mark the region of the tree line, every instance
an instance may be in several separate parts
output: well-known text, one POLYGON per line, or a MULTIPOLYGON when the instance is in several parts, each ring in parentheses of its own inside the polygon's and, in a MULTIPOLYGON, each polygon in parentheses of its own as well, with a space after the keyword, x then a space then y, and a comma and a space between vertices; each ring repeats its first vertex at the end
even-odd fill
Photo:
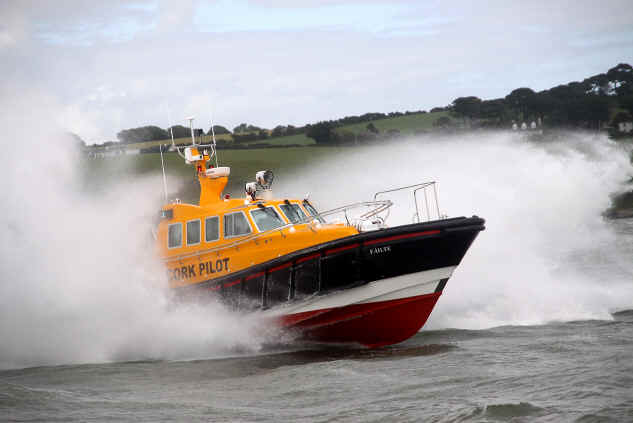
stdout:
POLYGON ((459 117, 465 118, 486 127, 508 127, 513 122, 526 122, 539 121, 548 127, 567 128, 601 129, 606 125, 632 119, 633 111, 633 69, 630 64, 621 63, 605 72, 588 78, 580 82, 572 82, 538 92, 526 87, 517 88, 503 98, 483 100, 475 96, 460 97, 454 100, 450 106, 450 110, 459 117))
MULTIPOLYGON (((242 122, 231 131, 220 125, 213 125, 214 135, 230 134, 233 142, 241 143, 266 140, 270 138, 294 135, 306 133, 306 135, 313 130, 314 125, 309 124, 304 126, 298 127, 291 125, 277 125, 271 130, 242 122)), ((189 128, 181 125, 176 125, 164 129, 154 125, 120 130, 116 136, 120 143, 128 144, 170 139, 172 130, 174 138, 184 138, 192 136, 189 128)), ((426 112, 422 111, 413 112, 407 111, 406 112, 378 113, 368 113, 358 116, 349 116, 328 122, 336 127, 382 119, 426 112)), ((194 136, 213 134, 211 128, 206 132, 201 129, 194 129, 194 136)))
MULTIPOLYGON (((617 125, 621 122, 633 122, 633 68, 629 64, 621 63, 605 72, 588 78, 580 82, 572 82, 538 92, 526 87, 517 88, 502 98, 483 100, 475 96, 457 97, 448 107, 434 107, 430 112, 449 111, 451 116, 442 116, 433 123, 433 127, 440 131, 456 127, 456 119, 466 121, 464 127, 510 128, 514 124, 537 122, 542 126, 550 128, 577 128, 598 130, 610 126, 610 131, 613 136, 617 136, 617 125)), ((336 128, 358 121, 342 121, 323 121, 307 126, 306 135, 320 144, 359 142, 390 138, 398 135, 397 131, 392 130, 381 134, 372 123, 366 126, 365 130, 359 134, 347 133, 336 128)), ((368 114, 363 115, 375 120, 396 115, 368 114)))
MULTIPOLYGON (((191 136, 190 128, 180 125, 175 125, 164 129, 153 125, 121 130, 116 136, 120 143, 126 144, 160 140, 166 140, 171 138, 171 132, 173 131, 173 138, 183 138, 191 136)), ((216 135, 225 134, 230 134, 230 131, 221 125, 213 125, 213 130, 216 135)), ((202 129, 198 128, 194 130, 194 134, 198 136, 206 134, 210 136, 212 132, 211 128, 206 132, 202 129)))
MULTIPOLYGON (((592 76, 580 82, 572 82, 537 92, 527 87, 517 88, 502 98, 483 100, 475 95, 456 98, 449 106, 432 108, 429 112, 450 111, 452 119, 464 119, 470 127, 508 128, 515 123, 538 121, 550 128, 575 128, 600 129, 609 124, 616 125, 620 122, 633 121, 633 68, 629 64, 621 63, 606 72, 592 76)), ((363 139, 371 139, 397 136, 397 131, 381 134, 372 122, 377 120, 415 114, 422 114, 427 112, 420 110, 414 111, 383 113, 367 113, 357 116, 347 116, 339 119, 323 121, 299 127, 291 125, 279 125, 270 130, 245 123, 235 126, 232 131, 221 125, 213 125, 213 131, 216 135, 229 134, 236 144, 264 140, 273 137, 289 136, 303 133, 320 144, 344 143, 363 139), (339 127, 368 122, 367 129, 360 134, 337 130, 339 127)), ((123 130, 116 134, 119 142, 125 144, 170 139, 172 131, 174 138, 190 137, 190 129, 179 124, 165 129, 151 125, 123 130)), ((449 128, 456 123, 447 116, 443 116, 434 123, 435 128, 449 128)), ((195 135, 211 135, 212 131, 210 127, 206 132, 201 129, 195 129, 195 135)))

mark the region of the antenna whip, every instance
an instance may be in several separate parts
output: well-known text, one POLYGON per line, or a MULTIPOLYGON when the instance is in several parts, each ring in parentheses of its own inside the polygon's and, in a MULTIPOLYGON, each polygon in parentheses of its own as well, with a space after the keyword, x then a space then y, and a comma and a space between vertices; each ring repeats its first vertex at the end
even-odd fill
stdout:
POLYGON ((215 157, 216 169, 218 166, 218 157, 217 148, 214 130, 214 126, 213 121, 212 114, 210 114, 211 128, 212 137, 213 145, 213 149, 215 157))
POLYGON ((171 137, 172 147, 176 150, 178 154, 181 158, 185 158, 178 147, 175 145, 173 131, 173 126, 171 120, 170 110, 169 108, 168 101, 166 104, 167 108, 168 120, 171 137))
POLYGON ((163 155, 162 144, 159 144, 159 147, 161 159, 162 172, 163 180, 164 195, 165 199, 165 203, 168 203, 167 184, 165 170, 163 155))

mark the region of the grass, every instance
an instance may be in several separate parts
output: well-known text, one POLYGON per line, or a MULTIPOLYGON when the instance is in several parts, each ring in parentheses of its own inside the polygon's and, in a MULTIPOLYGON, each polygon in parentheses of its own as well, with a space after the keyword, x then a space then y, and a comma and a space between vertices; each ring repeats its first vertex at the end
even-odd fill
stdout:
MULTIPOLYGON (((231 174, 225 192, 230 193, 234 196, 242 196, 244 183, 254 181, 256 171, 270 169, 275 173, 277 181, 290 180, 299 169, 311 166, 328 157, 339 153, 345 147, 320 147, 309 146, 267 149, 219 150, 219 166, 231 166, 231 174)), ((160 153, 149 153, 136 155, 119 156, 115 158, 98 159, 85 161, 87 169, 87 187, 93 190, 107 189, 108 184, 125 178, 152 174, 160 175, 161 169, 160 153)), ((171 152, 164 154, 166 172, 170 189, 170 198, 179 198, 185 202, 197 204, 199 195, 199 184, 194 178, 194 168, 190 165, 185 164, 183 159, 176 154, 171 152), (182 187, 176 192, 172 192, 177 185, 175 181, 182 182, 182 187)), ((157 185, 156 190, 161 191, 161 186, 157 185)))
MULTIPOLYGON (((396 129, 405 134, 412 134, 417 130, 427 130, 432 129, 433 123, 439 118, 445 116, 449 116, 449 112, 448 111, 438 112, 408 115, 376 120, 372 122, 381 132, 385 132, 391 129, 396 129)), ((338 132, 344 131, 348 131, 356 134, 367 130, 366 128, 369 122, 364 122, 356 124, 336 128, 338 132)))
MULTIPOLYGON (((118 145, 121 147, 124 147, 128 149, 140 149, 152 147, 157 146, 161 144, 171 144, 171 139, 166 139, 162 140, 157 140, 138 143, 122 144, 118 145)), ((175 138, 174 140, 175 144, 180 145, 186 145, 191 144, 191 137, 185 137, 181 138, 175 138)), ((233 140, 230 134, 215 135, 216 140, 233 140)), ((210 135, 202 136, 202 143, 210 143, 212 138, 210 135)))
MULTIPOLYGON (((435 112, 433 113, 415 114, 376 120, 372 122, 381 132, 385 132, 391 129, 397 129, 403 134, 412 134, 416 131, 421 130, 431 130, 434 121, 443 116, 449 116, 449 112, 435 112)), ((278 146, 297 145, 306 146, 315 145, 315 141, 304 134, 297 134, 288 136, 276 137, 265 139, 240 143, 240 145, 251 145, 260 143, 264 143, 278 146)), ((138 143, 126 144, 118 144, 115 146, 133 150, 154 147, 160 144, 171 144, 171 139, 157 140, 138 143)), ((364 122, 356 124, 343 126, 336 129, 337 132, 348 131, 354 133, 364 132, 369 122, 364 122)), ((173 140, 178 145, 187 145, 191 143, 191 137, 184 137, 173 140)), ((231 134, 216 135, 216 140, 221 140, 232 141, 231 134)), ((211 137, 209 134, 202 137, 202 143, 211 143, 211 137)))
POLYGON ((260 143, 263 143, 281 146, 290 145, 299 145, 306 146, 315 144, 315 141, 304 134, 298 134, 294 135, 276 137, 244 143, 244 144, 249 145, 260 143))
MULTIPOLYGON (((240 145, 251 145, 260 143, 264 143, 278 146, 295 145, 299 145, 303 146, 314 145, 315 141, 304 134, 298 134, 294 135, 278 137, 240 143, 240 145)), ((161 144, 171 144, 171 139, 165 139, 163 140, 157 140, 138 143, 122 144, 116 144, 115 147, 124 148, 130 150, 143 149, 157 146, 161 144)), ((191 144, 191 137, 175 138, 174 141, 176 145, 187 145, 191 144)), ((225 141, 233 142, 231 134, 215 135, 216 141, 224 140, 225 141)), ((210 135, 206 135, 202 137, 202 144, 208 144, 212 142, 212 138, 210 135)), ((197 138, 195 142, 200 142, 197 138)))

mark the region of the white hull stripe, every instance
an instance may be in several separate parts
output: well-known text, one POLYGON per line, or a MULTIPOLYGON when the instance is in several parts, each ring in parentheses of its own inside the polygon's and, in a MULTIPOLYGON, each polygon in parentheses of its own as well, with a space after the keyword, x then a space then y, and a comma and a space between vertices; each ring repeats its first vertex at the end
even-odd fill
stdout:
POLYGON ((362 286, 337 291, 327 295, 310 297, 303 301, 287 304, 262 312, 263 316, 272 316, 294 314, 323 309, 331 309, 356 304, 363 304, 411 297, 433 293, 442 279, 450 278, 456 266, 449 266, 441 268, 374 281, 362 286))

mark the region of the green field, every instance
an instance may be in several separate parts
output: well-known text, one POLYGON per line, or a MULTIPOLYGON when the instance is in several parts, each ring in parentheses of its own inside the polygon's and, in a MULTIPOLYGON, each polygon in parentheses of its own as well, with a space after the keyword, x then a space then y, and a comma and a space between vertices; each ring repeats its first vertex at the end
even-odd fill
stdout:
MULTIPOLYGON (((420 130, 431 130, 435 121, 439 118, 445 116, 449 116, 449 112, 436 112, 430 113, 414 114, 390 118, 381 119, 373 121, 374 125, 383 133, 391 129, 397 129, 403 134, 412 134, 420 130)), ((245 142, 238 144, 244 146, 259 144, 269 144, 281 147, 289 145, 296 145, 307 146, 314 145, 315 141, 304 134, 292 135, 245 142)), ((116 145, 119 147, 131 150, 138 149, 143 149, 157 146, 160 144, 171 144, 171 139, 149 141, 140 143, 124 144, 116 145)), ((366 127, 371 122, 363 122, 357 124, 349 125, 336 128, 337 132, 349 131, 356 134, 367 131, 366 127)), ((191 143, 191 137, 176 138, 174 141, 177 145, 187 145, 191 143)), ((232 141, 231 134, 216 135, 216 141, 232 141)), ((206 135, 202 137, 202 143, 211 143, 211 135, 206 135)))
MULTIPOLYGON (((340 153, 346 147, 297 147, 261 149, 222 150, 218 151, 219 165, 232 167, 226 192, 235 195, 242 196, 244 183, 254 181, 256 171, 269 169, 274 172, 277 184, 290 179, 301 168, 307 167, 340 153)), ((86 185, 92 192, 107 188, 108 184, 123 180, 127 177, 133 177, 154 174, 158 176, 161 172, 160 154, 156 153, 125 155, 109 158, 84 161, 87 172, 86 185)), ((183 202, 198 203, 199 186, 194 177, 195 173, 193 166, 185 164, 184 160, 175 153, 166 153, 164 156, 170 198, 180 198, 183 202), (182 189, 172 192, 177 185, 182 182, 182 189)), ((157 177, 156 193, 162 191, 161 179, 157 177)))
MULTIPOLYGON (((138 143, 122 144, 120 146, 129 149, 142 149, 157 146, 161 144, 171 144, 171 139, 165 139, 163 140, 157 140, 138 143)), ((184 137, 182 138, 175 138, 174 141, 177 145, 186 145, 191 144, 191 137, 184 137)), ((215 135, 216 140, 233 140, 230 134, 215 135)), ((202 137, 202 143, 211 143, 212 136, 206 135, 202 137)), ((195 141, 198 142, 198 137, 195 141)))
POLYGON ((299 145, 306 146, 315 144, 315 141, 304 134, 297 134, 288 136, 276 137, 244 143, 240 143, 243 145, 250 145, 262 143, 274 145, 278 146, 295 145, 299 145))
MULTIPOLYGON (((263 143, 279 146, 294 145, 299 145, 303 146, 314 145, 315 141, 304 134, 297 134, 288 136, 278 137, 240 143, 239 145, 245 146, 263 143)), ((165 140, 156 140, 139 143, 121 144, 117 146, 131 150, 148 148, 157 146, 161 144, 171 144, 171 139, 167 139, 165 140)), ((175 144, 180 145, 187 145, 191 144, 191 138, 188 137, 174 139, 175 144)), ((220 135, 216 135, 216 141, 227 141, 232 142, 232 138, 231 134, 222 134, 220 135)), ((202 137, 202 144, 208 144, 212 142, 212 136, 206 135, 202 137)), ((196 142, 200 142, 197 137, 196 142)))
MULTIPOLYGON (((429 130, 433 128, 433 123, 439 118, 445 116, 450 116, 448 111, 441 112, 414 114, 383 119, 373 121, 374 125, 383 133, 391 129, 397 129, 403 134, 412 134, 417 130, 429 130)), ((335 129, 340 132, 345 131, 349 131, 354 133, 367 132, 366 128, 369 122, 363 122, 358 124, 348 125, 335 129)))
MULTIPOLYGON (((235 196, 243 196, 244 183, 253 181, 256 171, 270 169, 275 173, 275 185, 279 187, 286 181, 290 181, 300 171, 331 159, 342 154, 349 154, 352 147, 322 146, 305 146, 284 148, 224 150, 218 152, 220 166, 231 166, 231 175, 225 192, 235 196)), ((95 195, 108 191, 110 184, 116 184, 127 180, 132 181, 135 177, 153 175, 156 186, 148 195, 157 196, 162 192, 160 153, 150 153, 149 154, 123 155, 108 158, 88 159, 80 161, 85 170, 85 177, 81 180, 85 190, 95 195)), ((180 198, 183 202, 198 204, 199 185, 195 177, 193 167, 184 163, 184 160, 174 152, 164 154, 170 199, 180 198)), ((633 195, 628 194, 615 198, 610 212, 613 216, 619 210, 633 210, 633 195)), ((630 138, 621 142, 633 142, 630 138)))

